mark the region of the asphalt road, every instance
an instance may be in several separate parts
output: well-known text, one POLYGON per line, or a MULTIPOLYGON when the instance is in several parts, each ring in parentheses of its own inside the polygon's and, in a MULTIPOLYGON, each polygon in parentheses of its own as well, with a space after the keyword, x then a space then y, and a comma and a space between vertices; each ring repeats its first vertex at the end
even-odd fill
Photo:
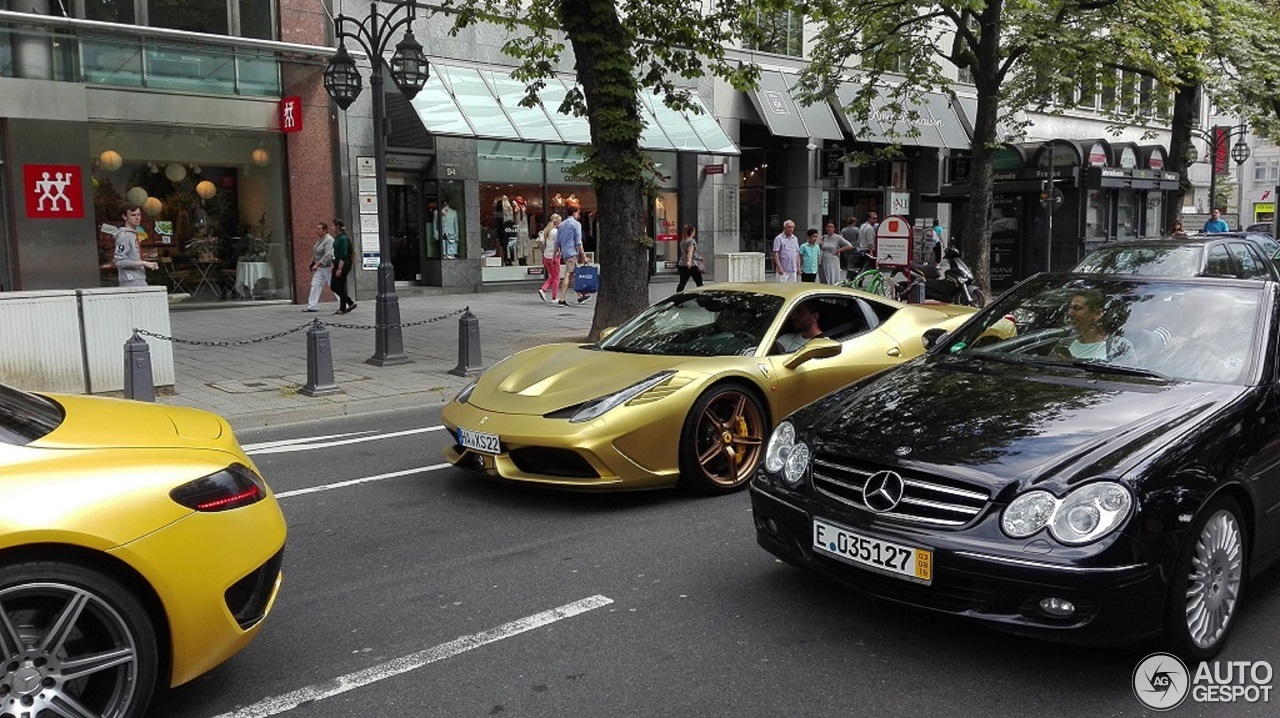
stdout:
MULTIPOLYGON (((1004 635, 953 619, 864 599, 824 580, 778 562, 755 544, 747 493, 708 499, 673 491, 625 495, 582 495, 539 491, 491 483, 442 464, 441 449, 451 439, 439 428, 438 411, 422 410, 295 425, 239 434, 278 495, 290 527, 282 593, 262 632, 250 647, 206 676, 154 699, 150 718, 513 716, 556 717, 597 716, 1123 716, 1152 715, 1132 695, 1131 676, 1145 650, 1066 647, 1004 635)), ((1280 663, 1280 571, 1255 583, 1224 659, 1280 663)), ((1189 701, 1169 714, 1182 716, 1274 715, 1278 695, 1268 704, 1195 704, 1189 701)))

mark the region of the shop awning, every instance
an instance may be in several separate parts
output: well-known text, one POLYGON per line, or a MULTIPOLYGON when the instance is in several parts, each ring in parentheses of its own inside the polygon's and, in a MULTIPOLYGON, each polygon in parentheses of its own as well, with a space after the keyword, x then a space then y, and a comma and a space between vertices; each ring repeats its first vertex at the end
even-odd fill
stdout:
POLYGON ((771 70, 761 70, 759 85, 749 93, 753 105, 773 135, 781 137, 843 140, 844 136, 828 104, 823 102, 811 105, 804 105, 795 99, 790 90, 799 82, 797 76, 771 70))
MULTIPOLYGON (((433 62, 431 76, 423 89, 411 102, 427 130, 433 134, 573 145, 591 145, 589 125, 586 118, 561 114, 556 110, 572 86, 560 78, 550 78, 540 94, 541 104, 525 108, 518 103, 525 95, 525 86, 501 70, 433 62)), ((739 150, 695 93, 691 100, 703 110, 701 114, 673 111, 652 92, 641 95, 640 110, 647 124, 640 141, 642 149, 662 151, 681 151, 725 155, 739 155, 739 150)))
MULTIPOLYGON (((895 112, 888 109, 889 101, 878 96, 872 100, 872 111, 868 119, 868 132, 842 110, 839 115, 849 131, 860 141, 887 144, 895 142, 905 145, 954 149, 966 149, 970 147, 969 136, 960 120, 957 108, 946 94, 926 92, 918 102, 906 103, 904 112, 895 112), (913 127, 919 133, 915 136, 907 136, 913 127)), ((861 88, 855 83, 842 83, 837 90, 837 96, 842 108, 851 104, 861 88)))

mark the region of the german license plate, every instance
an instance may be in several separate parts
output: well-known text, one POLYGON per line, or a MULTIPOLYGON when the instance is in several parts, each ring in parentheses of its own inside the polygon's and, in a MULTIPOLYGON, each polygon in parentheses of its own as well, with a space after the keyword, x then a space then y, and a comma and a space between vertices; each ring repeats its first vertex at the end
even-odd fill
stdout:
POLYGON ((916 582, 930 584, 932 579, 932 550, 912 547, 859 534, 816 518, 813 523, 813 546, 816 550, 871 569, 916 582))
POLYGON ((499 435, 473 431, 463 428, 458 428, 458 441, 461 446, 467 449, 492 454, 497 454, 501 453, 499 435))

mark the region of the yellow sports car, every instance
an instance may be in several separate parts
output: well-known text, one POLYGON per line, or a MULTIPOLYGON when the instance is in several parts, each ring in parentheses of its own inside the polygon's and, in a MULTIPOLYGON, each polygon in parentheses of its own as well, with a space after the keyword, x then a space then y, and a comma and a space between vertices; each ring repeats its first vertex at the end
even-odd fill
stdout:
POLYGON ((203 411, 106 398, 31 394, 0 385, 0 657, 0 716, 89 716, 127 718, 143 715, 158 680, 173 686, 192 680, 245 647, 257 633, 279 590, 286 526, 278 504, 223 419, 203 411))
POLYGON ((726 493, 743 487, 760 461, 767 433, 781 417, 837 388, 925 352, 922 336, 928 328, 954 329, 977 310, 950 305, 909 305, 852 289, 805 283, 723 284, 671 296, 650 307, 594 344, 552 344, 521 351, 490 368, 446 406, 441 417, 457 442, 443 452, 450 463, 494 477, 567 489, 655 489, 682 483, 707 493, 726 493))

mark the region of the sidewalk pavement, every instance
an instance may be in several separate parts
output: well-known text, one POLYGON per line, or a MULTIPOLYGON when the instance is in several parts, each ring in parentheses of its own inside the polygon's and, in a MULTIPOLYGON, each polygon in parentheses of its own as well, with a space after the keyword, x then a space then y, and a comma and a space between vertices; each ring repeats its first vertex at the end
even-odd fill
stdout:
MULTIPOLYGON (((459 311, 468 306, 478 321, 481 366, 486 369, 517 350, 550 342, 584 341, 592 322, 596 298, 583 305, 559 306, 541 301, 535 289, 523 286, 510 291, 399 297, 402 325, 454 315, 402 330, 404 349, 411 363, 380 367, 365 363, 375 352, 375 331, 328 326, 336 393, 312 398, 297 391, 307 383, 307 330, 313 319, 350 325, 374 325, 375 299, 362 299, 354 312, 334 317, 337 303, 322 303, 318 313, 304 313, 300 305, 273 302, 203 309, 174 307, 171 311, 171 335, 177 339, 233 345, 211 346, 174 342, 175 392, 156 396, 159 403, 199 408, 223 415, 236 430, 393 409, 440 405, 452 399, 472 378, 448 374, 459 362, 459 311), (245 344, 235 342, 266 337, 302 327, 286 336, 245 344)), ((676 283, 659 276, 650 283, 650 298, 653 302, 674 292, 676 283)))

